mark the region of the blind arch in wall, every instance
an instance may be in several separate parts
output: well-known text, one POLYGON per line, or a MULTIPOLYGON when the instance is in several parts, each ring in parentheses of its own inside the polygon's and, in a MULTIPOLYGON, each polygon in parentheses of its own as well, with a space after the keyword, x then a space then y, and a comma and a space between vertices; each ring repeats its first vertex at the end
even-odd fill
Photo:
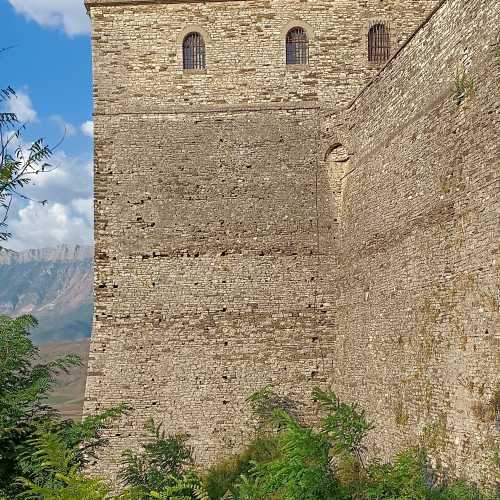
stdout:
POLYGON ((343 221, 344 203, 344 193, 347 175, 350 170, 350 155, 346 147, 339 143, 335 143, 328 151, 325 157, 326 167, 330 189, 330 195, 331 203, 333 228, 337 234, 340 229, 343 221))

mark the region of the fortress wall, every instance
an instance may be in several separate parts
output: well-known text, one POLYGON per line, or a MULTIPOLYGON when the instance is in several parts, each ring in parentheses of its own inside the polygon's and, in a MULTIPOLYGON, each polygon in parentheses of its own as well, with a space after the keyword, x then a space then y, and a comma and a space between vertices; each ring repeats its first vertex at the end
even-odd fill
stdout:
MULTIPOLYGON (((244 441, 251 425, 244 398, 268 383, 300 402, 308 400, 311 386, 329 383, 346 398, 362 403, 377 426, 371 445, 385 457, 423 438, 440 468, 475 478, 486 476, 491 463, 495 422, 489 402, 498 383, 495 331, 498 290, 497 240, 498 94, 494 48, 499 9, 493 0, 448 0, 342 116, 328 114, 323 109, 345 106, 375 70, 366 64, 366 35, 370 19, 390 19, 393 44, 399 45, 436 2, 283 2, 245 1, 178 4, 89 1, 93 25, 95 105, 96 303, 85 407, 86 414, 126 401, 134 408, 108 435, 111 441, 97 472, 113 476, 121 448, 137 445, 145 420, 152 416, 170 432, 189 431, 199 462, 211 462, 222 450, 233 451, 244 441), (314 27, 310 68, 292 71, 285 67, 281 29, 298 17, 314 27), (188 74, 181 71, 180 35, 185 26, 199 26, 210 33, 206 73, 188 74), (474 79, 474 92, 459 105, 453 100, 455 69, 462 66, 474 79)), ((309 407, 300 408, 311 419, 316 418, 309 407)))
POLYGON ((96 113, 143 112, 160 111, 175 105, 231 104, 264 103, 288 101, 323 101, 334 107, 345 107, 377 69, 377 65, 367 62, 367 37, 370 21, 376 19, 390 22, 390 40, 393 52, 403 42, 436 4, 436 0, 386 1, 317 0, 305 2, 301 0, 267 0, 177 3, 162 2, 145 4, 134 1, 108 5, 109 0, 88 0, 93 27, 94 86, 96 113), (296 25, 298 20, 310 29, 310 64, 307 68, 287 67, 285 63, 285 37, 287 30, 296 25), (182 68, 182 38, 193 29, 206 35, 207 67, 205 72, 184 72, 182 68))
MULTIPOLYGON (((379 451, 388 456, 396 450, 423 440, 439 468, 457 475, 493 480, 491 473, 498 418, 490 401, 499 386, 498 330, 498 245, 499 99, 498 33, 500 5, 493 0, 448 0, 440 9, 355 101, 342 118, 331 116, 323 127, 325 146, 342 143, 350 154, 348 173, 343 182, 339 284, 341 295, 336 304, 336 364, 331 375, 332 383, 341 393, 362 403, 377 426, 372 439, 379 451), (474 80, 473 91, 458 106, 454 81, 458 70, 474 80)), ((328 168, 338 168, 339 164, 329 161, 328 168)))
POLYGON ((318 207, 328 203, 325 190, 327 184, 318 168, 319 132, 317 107, 291 109, 187 114, 96 116, 95 320, 91 346, 85 408, 87 414, 124 402, 133 409, 109 434, 110 446, 103 451, 103 460, 94 465, 98 474, 113 476, 122 449, 137 446, 145 421, 153 416, 169 432, 189 432, 198 461, 208 463, 221 454, 238 448, 252 429, 245 397, 270 383, 299 402, 309 400, 312 387, 325 381, 331 370, 331 317, 325 312, 334 300, 323 293, 318 303, 319 288, 333 290, 333 285, 324 284, 333 278, 319 268, 332 269, 329 236, 321 240, 324 256, 318 261, 318 226, 323 234, 330 235, 329 222, 318 218, 318 207))

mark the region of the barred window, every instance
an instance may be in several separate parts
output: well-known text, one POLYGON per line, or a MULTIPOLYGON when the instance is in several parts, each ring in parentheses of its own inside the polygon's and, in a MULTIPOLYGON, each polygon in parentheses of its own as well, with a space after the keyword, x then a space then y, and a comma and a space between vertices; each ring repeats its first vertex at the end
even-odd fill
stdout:
POLYGON ((309 44, 306 31, 300 27, 295 27, 288 31, 286 38, 286 64, 291 65, 295 64, 302 65, 308 64, 309 56, 309 44))
POLYGON ((377 22, 370 27, 368 35, 368 61, 378 63, 386 61, 389 57, 390 53, 389 32, 388 26, 385 23, 377 22))
POLYGON ((196 32, 188 34, 184 39, 183 44, 183 69, 189 70, 192 69, 203 69, 206 67, 205 58, 205 45, 202 35, 196 32))

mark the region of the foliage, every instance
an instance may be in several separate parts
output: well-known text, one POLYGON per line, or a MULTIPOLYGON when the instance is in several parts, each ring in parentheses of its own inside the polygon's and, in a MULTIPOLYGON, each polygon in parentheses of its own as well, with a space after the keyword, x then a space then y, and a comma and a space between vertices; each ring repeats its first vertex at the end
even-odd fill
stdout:
POLYGON ((32 342, 30 338, 30 329, 37 326, 37 321, 31 315, 24 315, 14 319, 4 316, 0 316, 0 436, 10 429, 35 417, 39 417, 43 408, 42 401, 56 382, 56 375, 62 371, 67 372, 70 367, 81 365, 80 357, 72 355, 66 356, 47 363, 35 363, 38 356, 38 349, 32 342))
POLYGON ((21 478, 18 482, 25 488, 23 498, 40 498, 48 500, 73 500, 77 499, 92 500, 116 499, 123 500, 136 500, 154 498, 169 500, 209 500, 209 497, 197 475, 191 470, 182 475, 179 447, 172 444, 174 438, 167 438, 155 427, 155 444, 158 451, 152 454, 161 460, 172 473, 165 476, 164 486, 158 491, 147 491, 137 487, 133 487, 116 496, 112 496, 109 488, 101 479, 87 477, 81 473, 82 464, 80 451, 78 447, 69 445, 63 430, 59 431, 40 429, 36 432, 36 436, 29 441, 32 447, 31 462, 37 466, 36 479, 21 478), (165 446, 166 441, 170 441, 169 446, 165 446))
MULTIPOLYGON (((311 500, 320 498, 325 500, 339 498, 339 486, 329 466, 331 444, 327 435, 302 425, 293 417, 282 410, 275 410, 272 417, 282 428, 279 437, 279 453, 277 457, 269 461, 256 464, 249 473, 254 480, 252 487, 258 486, 258 498, 266 498, 271 495, 288 500, 311 500)), ((244 496, 251 498, 248 488, 243 483, 239 490, 244 496)))
POLYGON ((161 425, 156 425, 151 419, 146 425, 146 429, 152 439, 142 446, 142 453, 137 453, 127 449, 122 455, 122 467, 118 476, 124 485, 135 487, 136 491, 141 492, 145 496, 151 491, 161 491, 174 486, 181 479, 188 466, 192 465, 192 450, 185 444, 189 436, 180 434, 173 436, 169 436, 161 429, 161 425))
POLYGON ((390 500, 390 499, 411 498, 417 500, 429 498, 429 487, 426 481, 425 468, 426 470, 425 455, 421 450, 410 450, 396 456, 393 464, 380 465, 376 463, 369 468, 365 485, 364 499, 377 499, 382 498, 390 500))
POLYGON ((78 451, 73 447, 68 446, 63 437, 59 433, 40 430, 30 442, 34 450, 32 462, 37 463, 39 472, 37 480, 23 478, 18 481, 27 488, 26 498, 41 498, 49 500, 68 500, 72 499, 103 500, 110 491, 103 481, 93 478, 88 478, 79 473, 81 465, 78 459, 78 451))
POLYGON ((37 425, 54 417, 54 411, 43 403, 48 393, 55 386, 57 374, 79 364, 81 360, 76 356, 67 356, 48 363, 37 363, 38 349, 30 340, 30 330, 38 324, 32 316, 26 315, 14 319, 0 315, 0 492, 9 492, 12 496, 13 480, 22 471, 20 458, 23 450, 37 425))
POLYGON ((221 498, 226 494, 229 499, 229 494, 236 495, 236 485, 242 476, 247 475, 255 463, 264 463, 278 456, 278 442, 277 435, 271 435, 263 433, 259 433, 247 446, 241 453, 227 458, 218 463, 210 468, 207 472, 204 479, 204 483, 210 498, 221 498))
POLYGON ((75 480, 76 476, 68 471, 62 471, 62 464, 71 457, 70 464, 84 464, 84 455, 91 456, 94 449, 103 443, 101 432, 110 422, 124 411, 124 406, 108 410, 98 415, 85 418, 82 422, 75 422, 58 418, 57 412, 45 404, 46 397, 56 383, 57 375, 81 363, 80 357, 72 355, 66 356, 47 363, 38 363, 38 349, 31 340, 30 331, 38 324, 32 316, 21 316, 15 319, 0 315, 0 499, 2 495, 10 499, 20 495, 28 482, 39 488, 61 485, 67 480, 75 480), (60 479, 55 479, 55 468, 52 474, 47 469, 47 463, 59 466, 60 479), (20 483, 15 480, 22 475, 26 482, 20 483))
MULTIPOLYGON (((22 144, 21 137, 26 124, 20 123, 16 114, 8 112, 0 112, 0 240, 6 240, 12 235, 6 231, 8 214, 13 198, 17 197, 25 199, 29 199, 23 191, 26 186, 32 181, 35 176, 50 169, 50 164, 46 162, 53 155, 53 150, 46 145, 42 138, 28 144, 22 144)), ((12 87, 9 86, 0 90, 0 104, 17 97, 12 87)), ((47 200, 42 200, 38 203, 45 204, 47 200)))
POLYGON ((472 77, 466 73, 465 69, 456 69, 454 85, 454 95, 453 97, 458 106, 468 97, 474 92, 474 81, 472 77))
POLYGON ((188 500, 192 499, 197 500, 211 500, 199 477, 193 472, 193 471, 189 471, 181 477, 172 477, 172 484, 164 489, 160 492, 154 491, 150 492, 150 497, 165 500, 188 500))
POLYGON ((296 404, 289 398, 281 396, 274 392, 270 386, 267 386, 262 389, 256 391, 247 398, 252 414, 257 418, 259 428, 264 427, 273 421, 273 412, 278 409, 280 409, 291 415, 296 415, 296 404))
POLYGON ((258 457, 241 467, 240 478, 235 477, 244 455, 227 460, 220 465, 212 467, 204 481, 211 499, 238 500, 299 500, 358 499, 421 500, 470 499, 485 500, 489 497, 481 493, 475 485, 461 481, 442 486, 437 486, 426 461, 426 455, 423 449, 411 449, 397 455, 392 463, 369 462, 365 464, 364 456, 366 449, 364 441, 372 426, 366 418, 364 411, 356 405, 342 402, 333 391, 313 390, 313 398, 325 412, 318 430, 301 424, 298 419, 282 408, 276 408, 276 399, 268 388, 249 399, 260 418, 272 420, 275 425, 262 427, 268 432, 267 438, 274 446, 273 453, 258 457))
MULTIPOLYGON (((97 448, 103 445, 105 441, 102 437, 102 430, 108 427, 111 422, 125 411, 124 405, 114 408, 108 409, 97 415, 84 418, 81 422, 75 422, 71 420, 59 420, 55 418, 49 418, 37 422, 32 427, 31 437, 27 437, 17 448, 17 461, 22 475, 41 485, 46 483, 49 477, 41 459, 47 450, 42 446, 51 444, 50 435, 54 438, 52 442, 57 450, 66 450, 68 457, 72 456, 71 465, 78 464, 78 468, 82 467, 94 453, 97 448), (34 447, 43 450, 39 453, 33 453, 34 447)), ((55 451, 51 456, 55 458, 55 451)))
POLYGON ((347 453, 354 453, 360 461, 365 448, 363 441, 366 437, 368 433, 374 426, 366 420, 364 409, 360 409, 355 403, 351 404, 341 402, 333 391, 324 391, 316 387, 313 391, 313 400, 319 403, 327 413, 322 422, 322 426, 323 432, 329 436, 333 445, 333 449, 336 454, 347 453))
POLYGON ((340 477, 346 477, 346 465, 349 464, 350 476, 358 478, 362 451, 364 451, 363 440, 371 427, 365 417, 364 412, 355 405, 341 402, 334 392, 315 389, 313 393, 313 400, 319 403, 326 413, 322 420, 321 428, 317 430, 301 424, 296 416, 286 410, 291 406, 275 404, 279 399, 267 388, 249 398, 253 409, 261 419, 267 418, 274 423, 278 433, 274 438, 277 448, 272 456, 263 461, 256 461, 247 474, 243 476, 235 489, 231 490, 234 499, 277 498, 286 500, 344 498, 347 490, 341 483, 340 477))

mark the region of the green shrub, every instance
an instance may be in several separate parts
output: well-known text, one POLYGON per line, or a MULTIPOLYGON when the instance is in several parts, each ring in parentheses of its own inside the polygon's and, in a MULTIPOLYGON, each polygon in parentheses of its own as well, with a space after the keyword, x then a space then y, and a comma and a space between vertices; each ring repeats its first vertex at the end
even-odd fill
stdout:
POLYGON ((166 487, 161 492, 151 491, 149 497, 164 500, 187 500, 191 499, 196 500, 211 500, 203 485, 199 477, 193 471, 189 471, 181 477, 177 477, 173 478, 171 485, 166 487))
POLYGON ((374 427, 366 419, 364 410, 360 409, 356 404, 350 404, 341 402, 333 391, 324 391, 316 387, 313 391, 313 400, 319 403, 327 413, 322 420, 322 432, 329 436, 335 453, 348 453, 355 454, 360 461, 365 448, 363 442, 369 431, 374 427))
MULTIPOLYGON (((198 494, 201 491, 201 482, 195 473, 189 468, 193 465, 192 450, 186 443, 189 436, 182 434, 168 435, 161 429, 161 425, 156 425, 152 419, 146 425, 146 429, 150 436, 150 440, 142 446, 142 450, 138 453, 127 449, 122 455, 122 466, 119 474, 119 478, 124 486, 132 487, 138 498, 150 498, 152 492, 159 498, 166 498, 173 493, 191 489, 193 495, 198 494), (197 493, 193 485, 200 490, 197 493)), ((186 494, 181 498, 197 498, 186 494)))
POLYGON ((229 492, 234 495, 236 492, 236 484, 240 479, 242 475, 247 475, 255 463, 264 463, 276 457, 278 453, 278 445, 276 436, 262 434, 253 439, 241 453, 227 458, 209 469, 206 474, 204 480, 205 487, 211 499, 219 499, 229 492))
POLYGON ((366 418, 364 411, 355 404, 341 402, 333 391, 313 390, 313 400, 318 402, 325 413, 318 431, 301 423, 297 417, 276 403, 279 399, 267 388, 249 399, 260 420, 259 432, 272 436, 273 452, 260 457, 255 455, 248 461, 245 455, 234 457, 211 469, 206 479, 206 484, 211 499, 254 500, 327 500, 331 499, 388 500, 486 500, 491 497, 481 493, 477 487, 469 483, 459 481, 448 486, 438 487, 429 469, 425 452, 417 448, 408 450, 397 455, 392 463, 366 462, 364 456, 366 449, 364 441, 373 426, 366 418))
POLYGON ((430 497, 430 487, 426 480, 426 471, 425 455, 421 450, 413 449, 397 455, 392 463, 380 465, 378 464, 373 464, 369 467, 367 475, 367 480, 364 486, 364 498, 369 499, 379 499, 383 498, 388 500, 405 499, 423 500, 430 497))
POLYGON ((449 486, 445 487, 437 494, 436 498, 444 500, 486 500, 490 499, 493 500, 493 496, 489 496, 480 492, 480 491, 476 485, 469 483, 465 481, 457 481, 449 486))
POLYGON ((95 478, 88 478, 78 472, 82 464, 78 460, 79 453, 77 449, 69 447, 60 433, 39 430, 34 438, 30 440, 33 450, 31 461, 37 473, 36 478, 32 480, 25 478, 18 479, 18 483, 27 490, 21 495, 25 498, 40 498, 46 500, 73 500, 77 499, 94 500, 104 500, 110 491, 103 481, 95 478))
POLYGON ((278 437, 278 456, 270 461, 256 464, 250 471, 250 476, 256 480, 262 494, 261 498, 274 497, 289 500, 311 500, 320 498, 325 500, 340 498, 339 485, 329 466, 331 445, 326 435, 301 425, 296 419, 282 410, 274 410, 273 419, 283 428, 278 437))

